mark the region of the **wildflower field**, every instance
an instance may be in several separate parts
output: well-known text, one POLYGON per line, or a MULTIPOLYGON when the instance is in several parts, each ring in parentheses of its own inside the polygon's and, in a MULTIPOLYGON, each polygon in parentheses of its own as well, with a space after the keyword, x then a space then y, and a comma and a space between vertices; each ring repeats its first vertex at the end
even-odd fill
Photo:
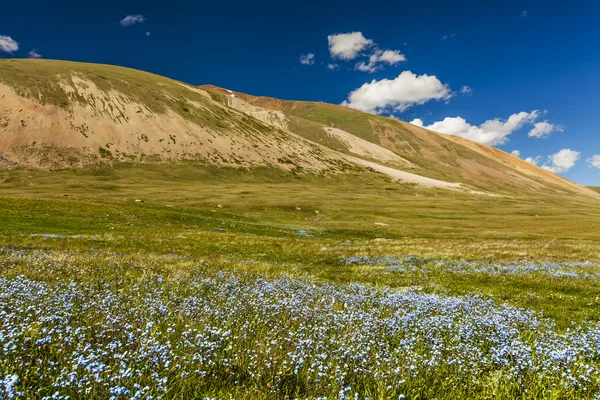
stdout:
POLYGON ((490 198, 398 185, 376 176, 355 176, 351 179, 310 177, 283 178, 268 171, 249 173, 219 171, 189 176, 178 170, 158 172, 152 167, 72 172, 9 171, 0 173, 0 352, 0 399, 467 399, 600 399, 600 204, 592 199, 558 197, 533 198, 512 196, 490 198))

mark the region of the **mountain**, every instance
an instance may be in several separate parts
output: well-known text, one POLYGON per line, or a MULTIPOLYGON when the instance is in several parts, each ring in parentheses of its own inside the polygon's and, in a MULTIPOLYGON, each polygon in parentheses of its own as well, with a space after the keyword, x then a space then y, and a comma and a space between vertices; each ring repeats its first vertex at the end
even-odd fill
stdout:
POLYGON ((0 155, 5 165, 20 165, 44 168, 74 167, 104 161, 179 161, 192 160, 213 165, 244 167, 261 166, 274 166, 284 169, 298 168, 310 171, 318 171, 342 168, 346 163, 335 152, 265 124, 245 114, 216 102, 203 90, 169 79, 148 73, 120 67, 59 61, 33 60, 0 60, 0 155))
POLYGON ((340 133, 387 150, 399 155, 411 164, 407 166, 398 166, 416 174, 449 182, 460 182, 474 188, 486 191, 514 189, 530 191, 544 190, 549 188, 591 194, 591 191, 546 170, 535 166, 519 158, 493 147, 473 142, 461 137, 438 133, 396 119, 369 114, 346 107, 319 102, 288 101, 265 97, 259 97, 231 91, 213 86, 207 85, 202 87, 213 95, 213 97, 235 108, 242 102, 259 108, 281 112, 288 118, 290 130, 311 140, 342 152, 356 152, 340 137, 340 133), (327 130, 330 135, 322 135, 323 128, 327 130))
POLYGON ((598 196, 597 192, 576 184, 497 149, 461 138, 434 132, 395 119, 363 113, 343 106, 314 102, 287 101, 266 97, 258 97, 212 86, 197 87, 146 72, 115 66, 47 60, 19 59, 0 59, 0 165, 5 168, 28 167, 49 169, 79 167, 101 162, 189 162, 235 168, 272 167, 295 173, 342 173, 361 170, 377 171, 400 181, 431 187, 439 187, 481 194, 503 194, 517 192, 553 193, 574 193, 598 196))

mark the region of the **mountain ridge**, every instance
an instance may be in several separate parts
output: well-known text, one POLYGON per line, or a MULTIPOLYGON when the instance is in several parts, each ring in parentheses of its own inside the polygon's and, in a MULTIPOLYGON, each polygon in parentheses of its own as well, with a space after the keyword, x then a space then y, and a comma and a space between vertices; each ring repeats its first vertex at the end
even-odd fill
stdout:
POLYGON ((499 194, 510 192, 576 193, 597 197, 597 193, 494 148, 438 133, 394 119, 364 113, 341 106, 323 103, 289 101, 249 95, 210 85, 198 87, 146 72, 115 66, 52 60, 5 59, 0 62, 0 163, 5 166, 53 169, 79 167, 100 162, 193 162, 203 165, 240 168, 269 167, 296 173, 342 173, 346 171, 367 169, 389 175, 392 179, 420 185, 467 191, 473 193, 499 194))
MULTIPOLYGON (((582 187, 551 172, 533 165, 519 158, 494 147, 476 143, 462 137, 438 133, 394 118, 378 116, 361 112, 341 105, 335 105, 319 102, 287 100, 282 100, 264 96, 254 96, 239 92, 235 92, 212 85, 202 85, 203 89, 223 95, 234 94, 250 104, 269 109, 287 112, 297 117, 303 117, 326 126, 339 126, 339 117, 336 118, 336 113, 344 112, 349 114, 342 126, 352 134, 409 158, 419 151, 414 149, 415 139, 444 147, 445 142, 457 147, 456 154, 460 155, 466 150, 484 156, 487 162, 491 158, 495 163, 513 170, 508 175, 519 179, 536 187, 538 183, 536 179, 548 180, 554 184, 569 187, 579 191, 582 187), (386 125, 393 128, 394 123, 396 127, 395 132, 408 133, 413 136, 399 144, 385 132, 386 125), (362 124, 347 123, 356 117, 363 118, 362 124), (371 130, 366 129, 363 119, 368 119, 371 130), (528 176, 515 176, 515 169, 528 176), (334 109, 334 113, 327 112, 334 109)), ((480 182, 476 176, 480 170, 463 169, 460 175, 440 176, 430 175, 430 171, 426 171, 421 168, 418 173, 433 178, 462 181, 466 179, 477 188, 480 182)), ((490 175, 492 179, 506 180, 507 174, 501 174, 494 168, 486 168, 485 172, 490 175)), ((434 154, 431 158, 423 157, 418 161, 439 161, 434 154)), ((441 163, 451 167, 454 160, 449 163, 441 163)), ((586 194, 593 195, 590 190, 586 190, 586 194)), ((470 166, 467 160, 466 167, 470 166)), ((484 185, 481 189, 487 189, 484 185)))

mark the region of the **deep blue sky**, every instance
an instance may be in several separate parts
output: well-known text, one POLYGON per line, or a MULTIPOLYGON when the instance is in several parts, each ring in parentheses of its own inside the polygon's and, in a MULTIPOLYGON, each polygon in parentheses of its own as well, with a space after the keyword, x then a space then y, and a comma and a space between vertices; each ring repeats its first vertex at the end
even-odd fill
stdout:
MULTIPOLYGON (((522 158, 541 156, 541 164, 554 165, 546 157, 567 148, 580 153, 577 164, 561 175, 580 183, 600 185, 600 169, 592 167, 587 160, 600 153, 600 22, 600 3, 593 1, 377 1, 364 2, 352 1, 259 2, 243 1, 103 1, 88 5, 80 1, 28 1, 4 0, 0 6, 0 35, 9 36, 20 44, 14 53, 0 52, 0 57, 25 57, 34 48, 45 58, 76 60, 121 65, 149 71, 194 84, 210 83, 248 93, 290 99, 315 100, 341 104, 355 88, 373 80, 393 79, 406 70, 418 75, 433 75, 455 93, 446 101, 431 100, 422 105, 415 105, 402 112, 391 111, 398 118, 409 121, 419 117, 427 126, 448 117, 463 117, 469 124, 478 125, 494 117, 505 121, 511 114, 541 110, 537 122, 545 121, 563 128, 542 139, 527 137, 532 125, 515 130, 499 148, 508 151, 519 150, 522 158), (408 60, 374 73, 356 71, 353 66, 364 57, 349 61, 332 60, 328 47, 328 35, 358 31, 384 49, 399 50, 408 60), (144 15, 144 22, 125 27, 118 23, 125 15, 144 15), (310 52, 315 54, 313 65, 301 65, 299 56, 310 52), (468 97, 458 93, 463 86, 471 87, 473 93, 468 97), (333 61, 341 67, 334 71, 325 67, 333 61)), ((364 51, 366 55, 373 51, 372 47, 364 51)))

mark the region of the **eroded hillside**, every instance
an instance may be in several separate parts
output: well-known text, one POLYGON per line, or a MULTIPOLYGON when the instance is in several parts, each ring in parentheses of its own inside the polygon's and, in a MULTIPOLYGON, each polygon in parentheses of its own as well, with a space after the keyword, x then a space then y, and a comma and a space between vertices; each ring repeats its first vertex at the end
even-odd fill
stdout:
POLYGON ((324 171, 342 169, 348 163, 334 152, 214 101, 205 91, 160 76, 119 67, 54 61, 30 60, 0 60, 0 153, 4 163, 46 168, 79 166, 100 161, 174 161, 191 160, 213 165, 237 167, 270 166, 288 170, 324 171))

